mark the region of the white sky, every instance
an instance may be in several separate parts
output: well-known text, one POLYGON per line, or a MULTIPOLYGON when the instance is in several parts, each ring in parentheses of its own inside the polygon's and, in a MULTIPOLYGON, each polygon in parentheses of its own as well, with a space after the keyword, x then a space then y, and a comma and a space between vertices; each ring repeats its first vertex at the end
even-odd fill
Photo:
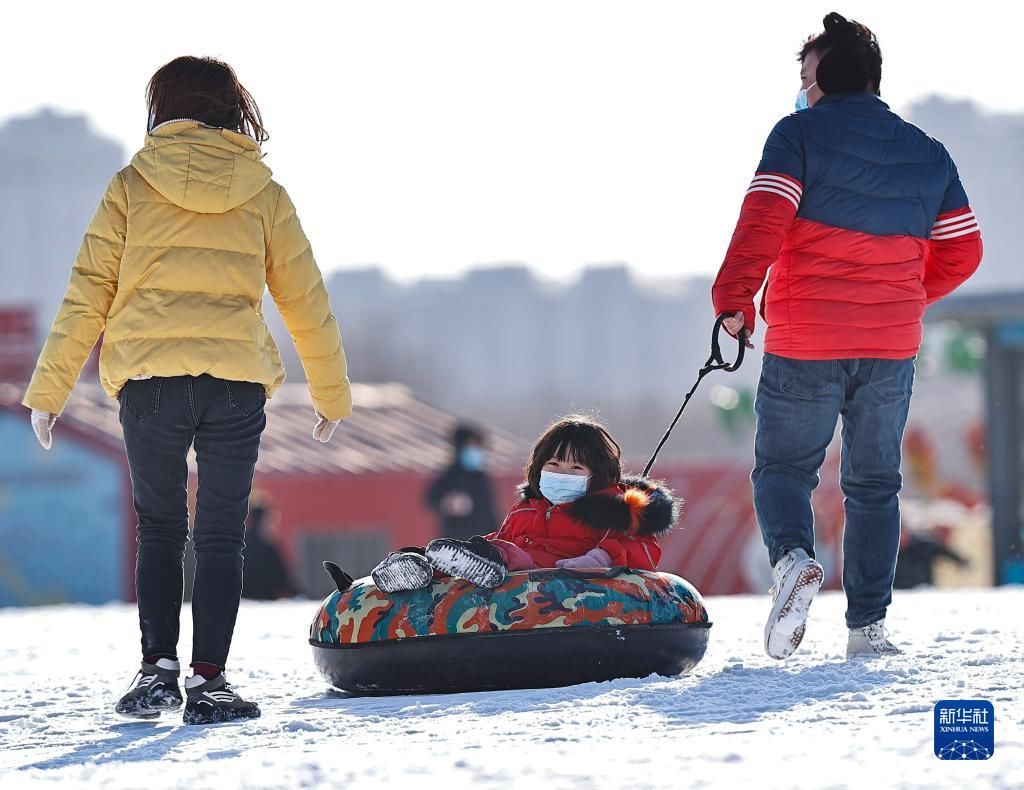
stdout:
MULTIPOLYGON (((525 261, 549 277, 566 277, 590 262, 626 261, 645 277, 716 271, 765 137, 776 120, 791 110, 799 83, 794 53, 834 4, 801 1, 720 3, 577 0, 410 2, 176 2, 16 3, 4 9, 5 42, 0 49, 0 121, 45 105, 88 114, 96 129, 120 141, 129 155, 141 145, 145 129, 144 85, 156 68, 179 54, 215 55, 231 63, 257 100, 270 133, 266 161, 293 196, 323 269, 379 264, 397 278, 453 274, 479 264, 525 261)), ((910 2, 887 0, 838 4, 834 9, 868 24, 879 37, 884 55, 883 96, 896 110, 929 93, 972 98, 995 110, 1024 109, 1020 78, 1020 5, 1009 2, 910 2)))

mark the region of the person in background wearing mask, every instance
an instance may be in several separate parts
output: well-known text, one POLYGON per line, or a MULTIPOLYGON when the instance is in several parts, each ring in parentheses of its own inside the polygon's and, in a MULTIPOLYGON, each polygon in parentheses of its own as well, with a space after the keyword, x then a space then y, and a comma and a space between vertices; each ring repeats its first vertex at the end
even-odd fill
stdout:
POLYGON ((569 570, 619 566, 655 571, 662 552, 657 538, 676 525, 681 504, 669 489, 651 479, 622 476, 620 447, 602 425, 584 415, 571 415, 549 426, 535 442, 520 489, 521 497, 497 531, 465 540, 444 537, 430 542, 425 549, 412 547, 390 553, 371 573, 376 586, 388 593, 428 586, 437 573, 458 578, 489 588, 498 587, 508 572, 555 567, 569 570))
POLYGON ((749 339, 755 328, 755 296, 769 276, 759 310, 767 324, 762 371, 755 406, 757 421, 752 479, 755 510, 773 569, 773 604, 764 632, 766 653, 779 660, 793 654, 803 638, 809 606, 824 577, 814 556, 811 496, 839 417, 843 417, 841 483, 845 495, 844 586, 847 597, 848 657, 899 653, 887 637, 884 621, 891 596, 900 535, 901 443, 908 412, 925 307, 952 292, 976 270, 982 258, 981 234, 955 165, 943 145, 892 112, 880 98, 882 56, 876 37, 867 27, 831 12, 824 20, 824 31, 807 39, 799 54, 801 83, 796 112, 779 121, 769 136, 711 295, 717 315, 727 314, 726 331, 749 339))
POLYGON ((425 496, 426 505, 439 516, 439 535, 465 540, 474 535, 486 534, 495 528, 497 521, 493 503, 492 485, 486 469, 487 458, 483 433, 473 425, 459 425, 455 430, 452 437, 454 456, 452 463, 428 489, 425 496))

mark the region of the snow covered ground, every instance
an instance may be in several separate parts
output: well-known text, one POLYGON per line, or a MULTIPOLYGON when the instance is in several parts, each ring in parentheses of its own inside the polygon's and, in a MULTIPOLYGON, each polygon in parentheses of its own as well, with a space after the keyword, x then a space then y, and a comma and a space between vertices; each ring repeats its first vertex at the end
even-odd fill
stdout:
MULTIPOLYGON (((707 603, 714 624, 709 652, 694 673, 678 679, 648 678, 552 690, 392 698, 352 698, 330 689, 315 670, 305 636, 315 603, 243 604, 228 674, 240 691, 262 703, 263 717, 255 722, 207 727, 184 727, 178 713, 152 723, 123 722, 110 713, 114 701, 132 679, 137 639, 134 608, 125 605, 0 610, 0 787, 195 788, 272 787, 463 787, 818 787, 1024 787, 1024 588, 994 591, 899 593, 889 618, 894 639, 907 650, 903 657, 846 663, 842 596, 822 593, 815 603, 803 649, 782 665, 766 658, 760 645, 766 597, 710 598, 707 603), (995 706, 996 751, 988 762, 943 762, 932 756, 934 702, 948 698, 991 700, 995 706)), ((190 638, 186 625, 181 647, 186 656, 190 638)))

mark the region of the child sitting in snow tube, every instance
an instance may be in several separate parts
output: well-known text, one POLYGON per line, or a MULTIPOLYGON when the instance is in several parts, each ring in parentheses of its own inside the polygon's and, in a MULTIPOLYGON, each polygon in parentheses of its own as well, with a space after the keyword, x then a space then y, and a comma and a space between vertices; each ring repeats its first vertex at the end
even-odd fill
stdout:
POLYGON ((370 574, 378 588, 388 593, 425 587, 433 582, 436 572, 489 588, 500 586, 508 572, 544 568, 580 569, 625 566, 636 569, 654 571, 662 553, 657 538, 670 530, 678 520, 680 503, 666 487, 640 477, 622 477, 620 448, 604 427, 588 417, 571 416, 552 424, 535 443, 520 492, 522 497, 496 532, 465 541, 445 537, 430 542, 424 550, 412 546, 390 553, 370 574))
POLYGON ((323 601, 309 632, 315 660, 324 677, 340 689, 361 694, 429 693, 547 687, 654 674, 677 675, 692 669, 705 654, 711 624, 699 593, 681 577, 654 572, 661 553, 657 538, 676 524, 680 503, 666 487, 643 478, 622 478, 619 447, 603 427, 586 417, 570 417, 553 424, 535 443, 519 500, 497 532, 465 541, 448 538, 435 539, 425 548, 406 548, 389 554, 372 572, 372 578, 355 581, 332 563, 324 563, 339 589, 323 601))

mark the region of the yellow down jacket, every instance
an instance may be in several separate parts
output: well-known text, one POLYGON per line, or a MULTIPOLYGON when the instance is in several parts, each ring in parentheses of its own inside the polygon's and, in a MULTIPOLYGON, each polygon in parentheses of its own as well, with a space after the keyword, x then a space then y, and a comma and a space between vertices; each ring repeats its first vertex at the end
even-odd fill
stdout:
POLYGON ((26 406, 59 415, 96 341, 103 332, 99 374, 106 392, 115 399, 127 379, 139 375, 168 376, 209 374, 222 379, 262 383, 270 397, 286 378, 279 353, 262 315, 262 299, 267 286, 281 313, 303 363, 314 407, 328 419, 342 419, 351 413, 351 395, 341 337, 320 272, 289 196, 261 161, 260 144, 242 134, 186 120, 166 123, 154 129, 129 166, 115 174, 84 237, 68 287, 23 402, 26 406))

